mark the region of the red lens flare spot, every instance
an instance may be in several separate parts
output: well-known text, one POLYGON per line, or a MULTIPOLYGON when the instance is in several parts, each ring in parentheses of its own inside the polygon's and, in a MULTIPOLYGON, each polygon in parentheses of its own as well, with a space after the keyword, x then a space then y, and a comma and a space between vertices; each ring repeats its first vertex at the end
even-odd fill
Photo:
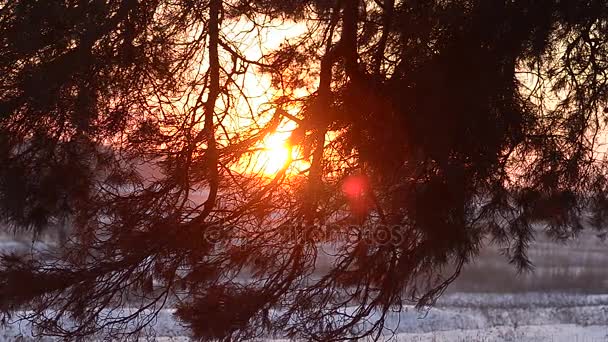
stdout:
POLYGON ((371 202, 369 196, 369 181, 364 175, 354 175, 346 178, 342 185, 342 190, 347 200, 351 212, 356 218, 361 219, 365 218, 369 213, 371 209, 371 202))
POLYGON ((345 179, 342 186, 342 190, 346 197, 353 199, 363 196, 367 191, 368 184, 367 180, 364 176, 358 175, 353 175, 355 176, 350 176, 345 179))

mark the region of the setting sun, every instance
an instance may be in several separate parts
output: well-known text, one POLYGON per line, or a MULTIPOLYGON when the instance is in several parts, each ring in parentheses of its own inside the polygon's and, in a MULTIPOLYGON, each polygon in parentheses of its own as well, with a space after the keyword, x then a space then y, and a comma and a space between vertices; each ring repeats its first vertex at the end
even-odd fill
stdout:
POLYGON ((278 132, 267 137, 264 141, 264 146, 259 158, 259 164, 264 174, 269 175, 273 175, 280 171, 289 161, 290 151, 286 141, 288 139, 278 132))

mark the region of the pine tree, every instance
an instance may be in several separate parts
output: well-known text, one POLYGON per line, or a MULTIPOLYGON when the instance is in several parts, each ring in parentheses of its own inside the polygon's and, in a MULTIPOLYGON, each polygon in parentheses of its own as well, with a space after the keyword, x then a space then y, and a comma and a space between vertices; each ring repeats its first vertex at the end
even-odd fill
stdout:
POLYGON ((176 313, 200 339, 236 339, 275 334, 325 341, 379 335, 386 313, 410 302, 430 306, 490 239, 506 249, 514 266, 524 270, 531 266, 525 252, 539 225, 558 240, 572 238, 588 223, 600 230, 605 226, 608 206, 604 150, 607 92, 608 5, 602 0, 438 0, 224 1, 156 0, 36 1, 0 1, 0 218, 10 229, 40 232, 60 222, 70 222, 69 238, 62 245, 42 253, 3 255, 0 264, 0 309, 7 314, 23 309, 41 334, 76 339, 99 333, 126 339, 140 336, 163 308, 178 308, 176 313), (270 178, 257 165, 263 140, 284 127, 295 127, 288 138, 291 160, 270 178), (270 50, 268 34, 290 25, 304 32, 270 50), (325 271, 315 267, 330 248, 332 263, 325 271), (268 83, 261 101, 251 80, 268 83), (129 306, 136 311, 116 317, 111 309, 129 306), (370 326, 362 322, 372 311, 381 317, 370 326))

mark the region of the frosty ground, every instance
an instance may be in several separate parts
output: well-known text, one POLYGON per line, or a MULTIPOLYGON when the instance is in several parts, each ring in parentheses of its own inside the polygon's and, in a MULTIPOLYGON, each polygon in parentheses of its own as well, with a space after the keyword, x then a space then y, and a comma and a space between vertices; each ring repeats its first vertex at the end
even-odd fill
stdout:
MULTIPOLYGON (((403 341, 565 341, 579 342, 608 341, 608 243, 603 238, 590 232, 568 245, 553 242, 540 233, 531 248, 530 254, 536 266, 534 272, 519 274, 506 261, 498 249, 490 247, 484 250, 476 262, 468 267, 458 280, 432 309, 420 311, 409 306, 399 313, 391 313, 387 322, 384 340, 403 341)), ((161 313, 154 327, 155 341, 188 341, 188 331, 172 318, 172 310, 168 309, 161 313)), ((14 322, 0 329, 0 341, 35 340, 28 324, 24 322, 14 322)), ((27 241, 20 242, 9 236, 0 236, 0 245, 5 251, 18 248, 27 241)), ((376 318, 372 315, 367 319, 371 322, 376 318)))

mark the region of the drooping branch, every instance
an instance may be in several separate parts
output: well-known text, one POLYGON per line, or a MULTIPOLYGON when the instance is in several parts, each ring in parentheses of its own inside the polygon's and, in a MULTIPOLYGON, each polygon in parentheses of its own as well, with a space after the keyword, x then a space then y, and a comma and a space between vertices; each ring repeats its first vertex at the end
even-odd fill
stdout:
POLYGON ((357 81, 362 77, 360 69, 359 71, 358 56, 358 34, 359 12, 359 8, 360 0, 344 0, 342 33, 340 43, 341 54, 344 59, 345 70, 351 79, 357 81))
MULTIPOLYGON (((321 60, 319 79, 319 85, 317 91, 317 96, 312 107, 312 116, 310 120, 313 124, 314 129, 313 138, 314 149, 309 174, 309 188, 307 201, 305 209, 308 223, 312 224, 314 220, 319 193, 322 181, 324 157, 325 145, 325 138, 330 120, 330 109, 332 98, 331 86, 333 75, 333 70, 334 64, 339 56, 340 50, 340 43, 334 46, 331 35, 327 40, 325 52, 321 60)), ((331 25, 335 25, 339 16, 339 9, 335 8, 332 14, 331 25)), ((333 34, 334 28, 330 27, 329 31, 333 34)))
POLYGON ((381 70, 385 55, 386 46, 388 41, 389 35, 391 31, 394 13, 395 0, 385 0, 382 7, 383 13, 382 20, 383 24, 383 28, 381 36, 377 46, 376 51, 373 62, 373 74, 379 75, 381 70))
MULTIPOLYGON (((0 291, 13 299, 0 301, 18 311, 33 302, 38 313, 28 317, 50 332, 77 339, 117 322, 100 311, 121 306, 127 296, 143 310, 170 297, 180 302, 181 316, 203 339, 228 339, 263 332, 322 340, 340 340, 381 331, 387 310, 400 305, 407 292, 422 305, 432 303, 478 251, 485 235, 501 234, 520 262, 531 237, 530 225, 542 219, 567 233, 567 226, 577 227, 582 205, 579 199, 595 194, 607 213, 605 166, 591 169, 583 152, 592 150, 585 135, 605 96, 605 1, 597 0, 566 6, 558 2, 533 5, 520 1, 490 7, 487 1, 374 1, 381 11, 364 12, 372 1, 353 0, 323 1, 117 1, 85 8, 54 2, 14 0, 0 10, 0 70, 7 75, 0 80, 0 213, 20 223, 23 213, 38 221, 68 197, 65 192, 49 191, 53 181, 62 180, 69 193, 93 192, 76 202, 73 239, 52 259, 5 258, 0 265, 0 291), (234 170, 240 161, 253 165, 262 140, 280 129, 285 118, 299 125, 289 143, 313 148, 308 178, 281 170, 273 177, 234 170), (225 32, 222 22, 253 22, 252 35, 263 31, 257 17, 280 13, 290 20, 314 23, 298 41, 257 59, 240 50, 247 40, 225 32), (237 101, 255 102, 237 81, 254 66, 262 73, 278 74, 277 87, 297 89, 308 81, 297 78, 321 64, 316 93, 299 97, 294 90, 268 105, 278 108, 269 122, 257 117, 253 106, 248 108, 252 125, 243 124, 237 101), (555 61, 558 87, 568 98, 550 113, 533 111, 535 104, 519 95, 515 86, 514 62, 532 57, 555 61), (355 228, 341 181, 360 168, 368 176, 377 214, 366 201, 366 217, 355 228), (92 119, 90 136, 98 142, 113 137, 112 144, 83 149, 79 141, 70 140, 72 111, 101 114, 111 112, 118 129, 92 119), (71 56, 72 33, 93 32, 114 18, 121 22, 86 38, 92 60, 71 56), (112 157, 101 174, 80 172, 99 148, 130 157, 112 157), (560 36, 566 41, 583 34, 562 58, 543 53, 543 46, 560 36), (327 272, 316 267, 316 259, 326 241, 336 246, 327 272), (396 241, 367 240, 365 233, 383 229, 396 241), (52 318, 73 317, 83 319, 71 332, 52 318), (311 231, 292 228, 311 223, 325 223, 311 229, 323 236, 305 236, 311 231), (346 241, 322 230, 335 223, 346 241), (359 331, 360 324, 372 314, 380 319, 359 331), (144 161, 154 175, 131 170, 144 161), (302 106, 304 113, 286 114, 292 103, 302 106), (452 276, 441 273, 447 264, 457 267, 452 276), (116 4, 134 6, 125 16, 116 4), (57 22, 49 11, 67 15, 57 22), (327 139, 327 131, 338 132, 338 138, 327 139), (16 39, 22 31, 34 39, 16 39), (216 235, 206 236, 213 222, 216 235), (59 307, 56 317, 44 316, 59 307), (380 227, 379 220, 395 226, 380 227), (47 19, 34 25, 36 16, 47 19), (582 183, 593 179, 593 188, 582 183)), ((135 318, 120 317, 121 324, 135 318)))
POLYGON ((219 48, 220 17, 222 6, 222 0, 211 0, 209 8, 209 45, 208 49, 209 53, 209 93, 204 106, 204 113, 205 117, 203 131, 205 135, 207 148, 206 152, 209 175, 209 194, 200 217, 201 219, 205 219, 211 212, 215 204, 219 187, 219 176, 218 153, 216 143, 214 122, 216 102, 220 93, 220 79, 219 48))

